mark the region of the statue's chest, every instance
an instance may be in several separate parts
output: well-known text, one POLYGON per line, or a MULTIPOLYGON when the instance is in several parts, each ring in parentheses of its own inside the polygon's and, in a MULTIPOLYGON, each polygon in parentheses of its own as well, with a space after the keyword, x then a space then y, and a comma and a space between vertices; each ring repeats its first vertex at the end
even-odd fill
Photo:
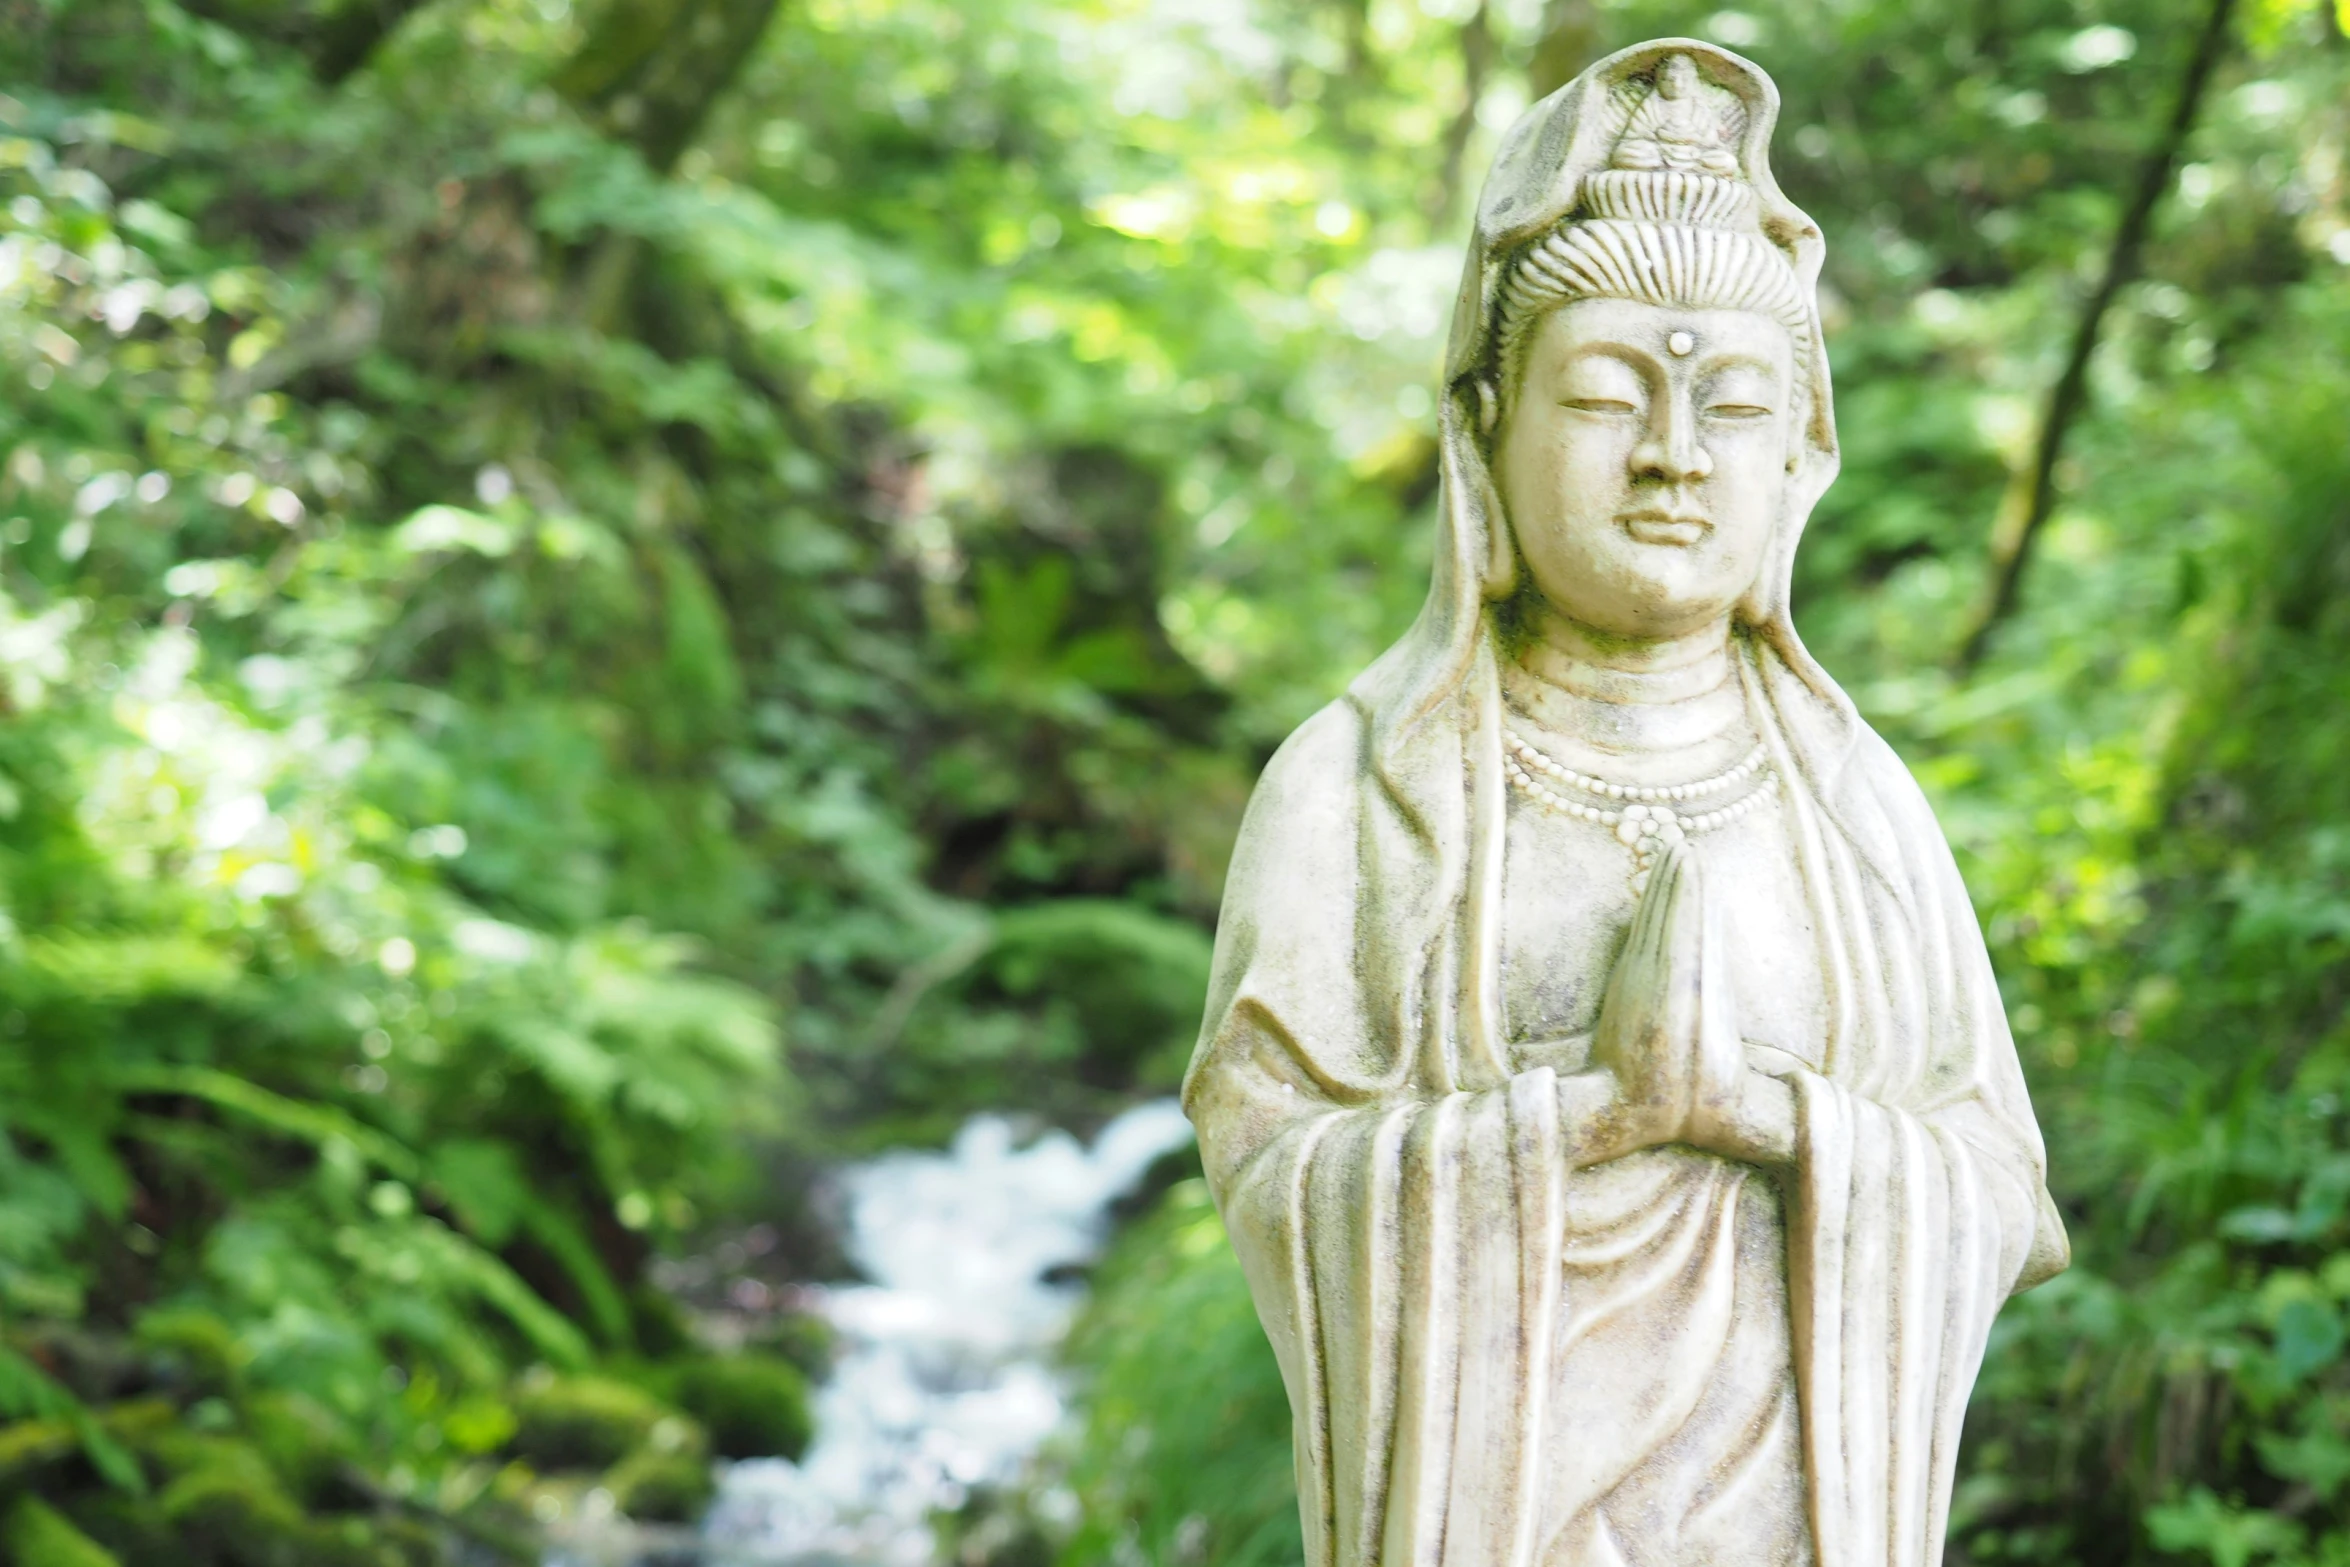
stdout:
MULTIPOLYGON (((1633 854, 1610 828, 1545 811, 1513 792, 1509 803, 1502 915, 1502 994, 1504 1018, 1518 1070, 1545 1063, 1568 1072, 1582 1069, 1605 989, 1636 907, 1633 854)), ((1742 1038, 1782 1049, 1813 1065, 1821 1062, 1828 1019, 1815 916, 1800 874, 1783 801, 1777 801, 1691 841, 1711 897, 1720 900, 1742 1038)))

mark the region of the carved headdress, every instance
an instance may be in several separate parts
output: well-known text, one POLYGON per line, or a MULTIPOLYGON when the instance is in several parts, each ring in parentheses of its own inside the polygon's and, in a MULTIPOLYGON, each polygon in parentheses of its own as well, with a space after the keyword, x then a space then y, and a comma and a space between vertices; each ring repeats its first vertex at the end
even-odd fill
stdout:
POLYGON ((1583 175, 1574 212, 1520 253, 1507 278, 1499 304, 1499 375, 1506 387, 1523 334, 1544 312, 1574 298, 1603 297, 1696 308, 1745 309, 1772 316, 1800 340, 1811 328, 1811 313, 1787 255, 1762 235, 1756 190, 1739 158, 1740 145, 1751 118, 1737 94, 1704 78, 1689 53, 1667 54, 1650 75, 1620 81, 1596 107, 1601 123, 1618 125, 1606 166, 1583 175))

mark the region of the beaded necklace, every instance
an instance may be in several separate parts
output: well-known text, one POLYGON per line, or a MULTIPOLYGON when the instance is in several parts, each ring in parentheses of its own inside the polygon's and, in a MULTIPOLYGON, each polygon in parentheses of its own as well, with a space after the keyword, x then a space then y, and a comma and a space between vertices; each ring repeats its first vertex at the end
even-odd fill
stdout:
POLYGON ((1634 853, 1634 891, 1643 890, 1656 857, 1667 844, 1718 829, 1751 813, 1770 800, 1774 780, 1765 745, 1759 744, 1734 767, 1708 778, 1671 786, 1638 786, 1613 783, 1578 771, 1559 762, 1524 738, 1512 725, 1503 728, 1505 773, 1512 785, 1545 810, 1613 828, 1616 838, 1634 853), (1546 777, 1608 803, 1590 804, 1562 794, 1544 782, 1546 777), (1754 786, 1726 803, 1685 810, 1751 782, 1754 786))

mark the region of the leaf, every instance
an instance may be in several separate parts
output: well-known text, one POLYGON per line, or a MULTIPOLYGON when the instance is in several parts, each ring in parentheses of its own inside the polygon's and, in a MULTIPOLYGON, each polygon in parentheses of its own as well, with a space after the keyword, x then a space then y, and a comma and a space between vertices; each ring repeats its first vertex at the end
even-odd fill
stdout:
POLYGON ((2320 1421, 2294 1436, 2272 1431, 2259 1433, 2255 1441, 2263 1466, 2279 1478, 2304 1483, 2322 1500, 2331 1500, 2350 1479, 2350 1437, 2320 1421))
POLYGON ((627 1345, 630 1337, 628 1304, 593 1247, 574 1220, 547 1200, 529 1202, 522 1214, 523 1227, 530 1238, 546 1248, 559 1262, 584 1299, 590 1317, 602 1342, 615 1347, 627 1345))
POLYGON ((2302 1530, 2290 1520, 2272 1513, 2244 1508, 2241 1503, 2223 1501, 2205 1487, 2195 1486, 2181 1501, 2151 1508, 2146 1515, 2148 1535, 2164 1551, 2199 1554, 2218 1567, 2248 1567, 2249 1563, 2293 1552, 2302 1540, 2302 1530))
POLYGON ((64 995, 85 1002, 122 1006, 158 997, 215 998, 225 995, 240 981, 240 967, 216 945, 192 937, 176 935, 43 934, 26 937, 15 954, 16 982, 34 995, 64 995))
POLYGON ((430 1152, 432 1179, 442 1188, 464 1226, 481 1243, 493 1249, 503 1247, 535 1200, 515 1150, 505 1143, 483 1138, 458 1138, 439 1145, 430 1152))
POLYGON ((593 1355, 578 1328, 546 1302, 504 1263, 452 1230, 426 1220, 417 1230, 451 1273, 521 1330, 541 1356, 558 1366, 570 1368, 586 1365, 593 1355))
POLYGON ((2300 1227, 2295 1215, 2281 1208, 2260 1206, 2235 1209, 2219 1220, 2218 1232, 2227 1238, 2261 1244, 2270 1244, 2296 1239, 2299 1235, 2300 1227))
POLYGON ((111 1080, 123 1092, 178 1094, 199 1099, 326 1151, 339 1143, 397 1178, 414 1184, 421 1179, 419 1162, 413 1154, 391 1138, 331 1106, 292 1099, 210 1067, 133 1066, 117 1070, 111 1080))
POLYGON ((2279 1312, 2274 1330, 2275 1349, 2280 1373, 2290 1382, 2300 1382, 2337 1359, 2344 1348, 2345 1332, 2340 1312, 2329 1303, 2308 1297, 2289 1300, 2279 1312))
POLYGON ((63 1423, 71 1427, 91 1465, 110 1486, 136 1495, 146 1490, 145 1477, 131 1454, 101 1427, 94 1415, 83 1403, 28 1360, 5 1345, 0 1345, 0 1413, 63 1423))
POLYGON ((77 1528, 62 1514, 34 1495, 20 1496, 0 1520, 0 1543, 21 1567, 120 1567, 118 1559, 77 1528))

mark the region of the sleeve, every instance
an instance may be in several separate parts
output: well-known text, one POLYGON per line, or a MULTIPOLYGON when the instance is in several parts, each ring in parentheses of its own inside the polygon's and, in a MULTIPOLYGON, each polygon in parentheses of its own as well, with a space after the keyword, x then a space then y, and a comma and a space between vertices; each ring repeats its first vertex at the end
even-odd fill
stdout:
POLYGON ((1558 1289, 1563 1176, 1557 1080, 1544 1068, 1473 1094, 1424 1083, 1411 1071, 1407 1005, 1363 980, 1356 920, 1370 916, 1358 825, 1367 805, 1358 721, 1343 707, 1311 720, 1275 758, 1251 803, 1228 881, 1208 1016, 1184 1089, 1210 1181, 1291 1398, 1307 1560, 1314 1567, 1360 1567, 1381 1561, 1486 1564, 1523 1559, 1541 1408, 1526 1390, 1541 1387, 1558 1289))
POLYGON ((1995 1314, 2008 1295, 2058 1272, 2067 1257, 2063 1228, 2046 1189, 2046 1156, 1979 928, 1941 831, 1912 779, 1884 743, 1868 735, 1834 811, 1842 832, 1820 850, 1835 902, 1849 993, 1843 1031, 1825 1073, 1798 1072, 1797 1162, 1789 1209, 1791 1294, 1816 1542, 1822 1567, 1931 1567, 1941 1553, 1962 1420, 1995 1314))

